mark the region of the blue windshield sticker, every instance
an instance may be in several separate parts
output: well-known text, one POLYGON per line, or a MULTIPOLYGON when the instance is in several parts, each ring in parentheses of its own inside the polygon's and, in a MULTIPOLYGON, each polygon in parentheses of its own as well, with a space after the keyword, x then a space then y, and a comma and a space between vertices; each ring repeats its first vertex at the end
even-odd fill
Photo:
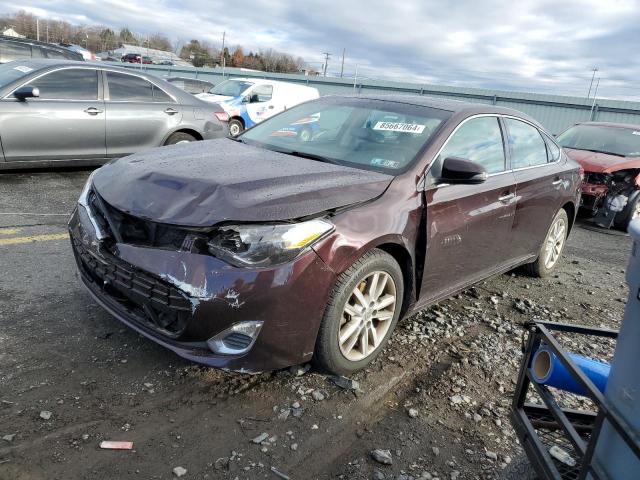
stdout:
POLYGON ((397 161, 390 160, 379 158, 374 158, 370 160, 370 165, 374 166, 378 166, 388 168, 398 168, 401 164, 397 161))

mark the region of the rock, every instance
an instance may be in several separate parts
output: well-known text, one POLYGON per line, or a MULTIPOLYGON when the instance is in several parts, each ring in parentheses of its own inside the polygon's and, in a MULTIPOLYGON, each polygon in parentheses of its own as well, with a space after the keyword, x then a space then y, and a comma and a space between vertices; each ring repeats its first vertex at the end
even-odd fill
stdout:
POLYGON ((269 434, 265 432, 264 432, 259 435, 251 440, 254 444, 260 444, 264 441, 269 437, 269 434))
POLYGON ((439 448, 434 446, 433 448, 432 446, 432 451, 435 456, 437 456, 441 453, 440 452, 439 448))
POLYGON ((52 412, 48 411, 41 411, 39 417, 45 420, 49 420, 51 418, 52 414, 52 412))
POLYGON ((460 472, 456 470, 453 470, 450 474, 450 476, 451 480, 457 480, 459 478, 460 474, 460 472))
POLYGON ((306 364, 304 365, 300 365, 290 366, 289 371, 292 375, 297 376, 301 376, 308 372, 310 370, 311 366, 310 364, 306 364))
POLYGON ((474 422, 478 423, 479 422, 482 420, 482 416, 477 413, 474 413, 473 418, 474 422))
POLYGON ((180 466, 178 466, 173 469, 173 474, 177 477, 181 477, 185 475, 186 475, 187 471, 186 469, 180 466))
POLYGON ((298 447, 298 444, 297 443, 292 443, 294 444, 291 444, 290 448, 292 449, 290 450, 297 451, 298 447))
POLYGON ((336 376, 332 378, 333 383, 339 387, 348 390, 359 390, 359 383, 356 381, 343 376, 336 376))
POLYGON ((314 390, 311 395, 312 395, 312 398, 317 401, 322 401, 325 399, 325 395, 321 392, 317 390, 314 390))
POLYGON ((414 408, 410 408, 408 411, 408 415, 410 418, 414 418, 418 417, 419 413, 418 410, 414 408))
POLYGON ((297 401, 294 401, 291 406, 293 409, 297 409, 301 408, 301 404, 297 401))
POLYGON ((8 442, 12 442, 16 434, 7 434, 2 437, 3 440, 8 442))
POLYGON ((385 476, 383 472, 378 469, 374 469, 372 473, 372 480, 385 480, 386 477, 385 476))
POLYGON ((485 454, 486 457, 490 459, 495 461, 498 458, 496 453, 491 451, 486 451, 485 454))
POLYGON ((377 449, 370 452, 370 456, 377 462, 386 465, 392 465, 393 461, 391 454, 392 453, 388 450, 377 449))

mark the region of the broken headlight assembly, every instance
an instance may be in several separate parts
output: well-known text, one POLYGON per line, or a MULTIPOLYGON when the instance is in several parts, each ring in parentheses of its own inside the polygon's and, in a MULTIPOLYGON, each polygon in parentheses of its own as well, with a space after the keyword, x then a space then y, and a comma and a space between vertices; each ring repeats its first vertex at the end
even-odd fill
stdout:
POLYGON ((208 250, 213 255, 236 266, 243 267, 266 267, 289 262, 307 250, 315 243, 333 230, 334 226, 326 220, 317 219, 297 223, 285 224, 266 224, 236 225, 220 227, 208 242, 208 250))

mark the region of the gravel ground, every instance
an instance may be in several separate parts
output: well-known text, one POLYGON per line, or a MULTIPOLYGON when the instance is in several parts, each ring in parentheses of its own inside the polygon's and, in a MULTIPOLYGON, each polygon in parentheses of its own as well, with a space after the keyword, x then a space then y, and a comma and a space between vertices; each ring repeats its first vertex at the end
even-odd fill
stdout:
MULTIPOLYGON (((605 234, 576 226, 556 276, 541 281, 516 272, 494 278, 401 322, 385 352, 366 370, 341 383, 301 367, 255 376, 229 374, 188 363, 127 329, 99 308, 79 284, 67 239, 62 238, 67 216, 89 172, 0 175, 0 238, 48 235, 48 240, 0 246, 3 275, 0 281, 0 479, 255 479, 259 478, 324 479, 495 479, 519 451, 508 415, 521 353, 522 324, 535 318, 618 329, 627 294, 623 276, 632 241, 626 236, 605 234), (101 440, 134 441, 132 451, 100 450, 101 440)), ((563 337, 567 348, 604 360, 612 356, 612 342, 563 337)), ((576 407, 588 405, 577 397, 563 396, 564 404, 576 407)))

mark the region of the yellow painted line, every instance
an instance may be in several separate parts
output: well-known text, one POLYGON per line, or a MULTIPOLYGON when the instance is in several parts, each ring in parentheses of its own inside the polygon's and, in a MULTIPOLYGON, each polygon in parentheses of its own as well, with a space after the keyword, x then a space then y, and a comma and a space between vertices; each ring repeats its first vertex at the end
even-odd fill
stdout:
POLYGON ((0 246, 21 244, 44 241, 49 241, 66 239, 69 237, 68 233, 60 233, 56 234, 52 234, 38 235, 19 237, 7 238, 0 238, 0 246))
POLYGON ((23 229, 17 228, 0 228, 0 235, 14 235, 20 232, 23 229))

